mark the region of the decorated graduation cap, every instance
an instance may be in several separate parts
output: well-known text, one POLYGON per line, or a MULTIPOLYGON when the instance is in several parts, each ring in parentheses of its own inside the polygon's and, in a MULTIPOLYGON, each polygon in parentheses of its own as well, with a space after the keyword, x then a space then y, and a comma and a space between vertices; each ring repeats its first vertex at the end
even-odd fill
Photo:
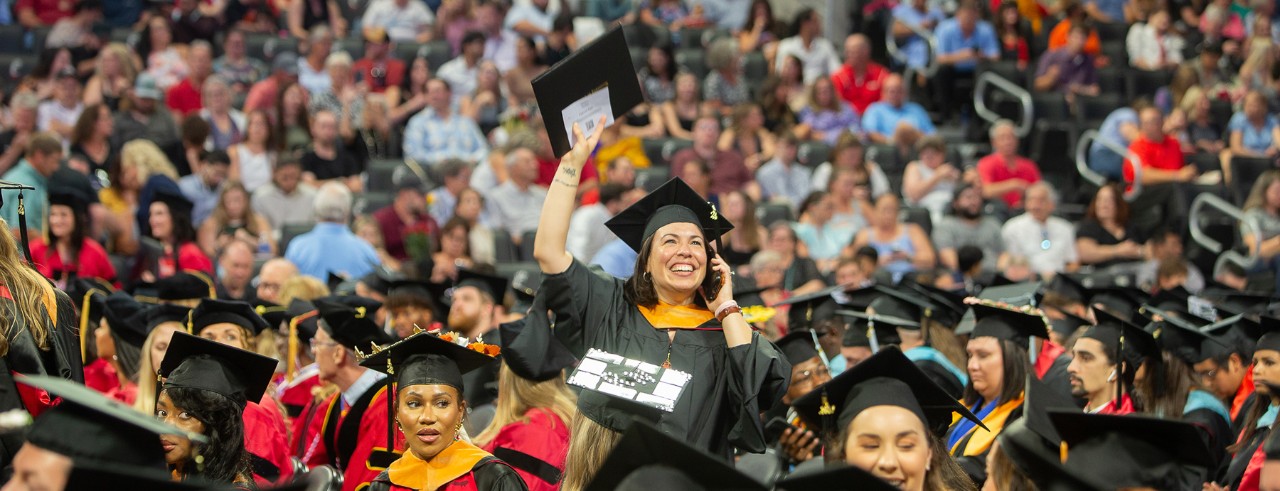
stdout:
POLYGON ((62 402, 46 411, 33 422, 27 434, 27 442, 40 448, 72 458, 76 462, 96 462, 162 470, 166 469, 163 450, 160 444, 160 434, 185 435, 198 443, 206 440, 202 435, 190 434, 92 390, 80 384, 57 377, 26 375, 15 379, 20 384, 46 391, 52 396, 60 397, 62 402))
POLYGON ((766 491, 768 487, 739 471, 722 459, 711 455, 688 444, 685 440, 668 435, 653 425, 643 422, 629 426, 585 489, 587 491, 611 491, 624 488, 623 482, 633 483, 637 480, 650 484, 649 490, 666 482, 681 483, 673 488, 665 488, 672 491, 694 489, 733 491, 766 491), (681 474, 687 479, 669 478, 673 471, 677 476, 681 474))
POLYGON ((208 298, 201 301, 199 305, 192 311, 189 328, 191 333, 198 334, 204 329, 214 324, 227 323, 236 325, 246 330, 252 335, 256 336, 269 327, 266 320, 262 318, 248 302, 208 298))
POLYGON ((954 414, 958 414, 980 426, 986 428, 977 417, 933 381, 896 347, 890 347, 879 352, 795 401, 793 407, 807 425, 827 433, 836 433, 846 426, 862 411, 871 407, 886 405, 900 407, 912 412, 936 435, 942 435, 952 423, 954 414))
POLYGON ((280 305, 275 303, 259 299, 253 299, 250 303, 256 313, 266 321, 270 329, 278 329, 280 325, 286 322, 289 318, 287 308, 287 306, 280 305))
POLYGON ((343 297, 325 297, 312 300, 323 322, 318 323, 319 328, 324 330, 338 344, 351 349, 369 349, 371 345, 380 345, 394 341, 375 321, 374 313, 382 304, 358 297, 345 296, 343 297))
POLYGON ((249 402, 257 402, 261 400, 275 372, 277 361, 269 357, 181 332, 175 332, 159 369, 159 374, 165 378, 164 388, 184 388, 197 389, 220 394, 242 406, 249 402))
POLYGON ((1130 415, 1123 416, 1086 414, 1075 411, 1050 411, 1049 416, 1067 448, 1066 468, 1072 472, 1090 476, 1094 480, 1107 483, 1110 489, 1135 488, 1175 489, 1196 489, 1209 479, 1214 458, 1196 425, 1179 421, 1130 415))
POLYGON ((161 301, 201 300, 208 298, 217 298, 215 282, 206 274, 200 271, 186 270, 165 278, 155 281, 156 297, 161 301))
POLYGON ((478 272, 473 270, 463 269, 458 271, 457 283, 453 287, 455 292, 459 289, 465 287, 473 287, 486 294, 492 297, 496 303, 502 303, 508 288, 508 280, 502 277, 478 272))
POLYGON ((844 464, 838 464, 833 467, 827 467, 820 471, 798 472, 778 481, 775 485, 776 489, 783 491, 804 491, 821 489, 827 491, 894 491, 900 489, 858 467, 844 464))
POLYGON ((840 287, 829 287, 818 291, 802 295, 798 295, 784 300, 774 305, 775 308, 791 304, 788 314, 788 328, 793 331, 811 329, 822 321, 833 318, 837 305, 832 295, 840 287))
POLYGON ((691 223, 697 225, 703 233, 705 240, 714 240, 718 242, 720 236, 733 229, 733 225, 718 212, 716 208, 695 192, 681 178, 673 178, 606 222, 606 226, 634 250, 638 252, 642 249, 644 242, 652 237, 661 227, 675 223, 691 223))
POLYGON ((564 370, 577 364, 577 358, 554 336, 545 308, 538 309, 539 302, 535 299, 535 307, 523 319, 499 325, 499 331, 501 340, 503 360, 516 376, 535 381, 545 381, 562 376, 564 370))

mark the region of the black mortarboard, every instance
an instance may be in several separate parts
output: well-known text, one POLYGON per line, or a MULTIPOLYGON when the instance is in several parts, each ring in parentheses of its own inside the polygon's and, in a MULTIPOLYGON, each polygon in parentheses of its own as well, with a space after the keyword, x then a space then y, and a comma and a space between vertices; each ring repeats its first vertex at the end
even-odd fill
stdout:
POLYGON ((273 330, 277 329, 289 319, 287 307, 267 301, 255 298, 250 303, 254 311, 267 322, 269 328, 273 330))
POLYGON ((1110 286, 1108 287, 1094 288, 1089 299, 1089 305, 1094 306, 1100 305, 1104 308, 1109 309, 1115 314, 1122 315, 1126 313, 1137 311, 1140 306, 1147 302, 1149 298, 1144 292, 1133 288, 1110 286))
POLYGON ((165 278, 161 278, 155 282, 156 296, 161 301, 195 300, 209 298, 216 298, 216 288, 212 279, 206 274, 200 271, 186 270, 165 278))
POLYGON ((1066 466, 1072 472, 1088 475, 1096 481, 1107 483, 1110 489, 1131 488, 1181 489, 1196 489, 1206 481, 1214 459, 1197 426, 1190 423, 1165 419, 1130 415, 1123 416, 1087 414, 1076 411, 1067 412, 1051 411, 1049 415, 1056 429, 1068 447, 1066 466))
POLYGON ((399 388, 403 388, 412 385, 448 385, 462 391, 464 374, 494 361, 497 354, 487 355, 441 338, 433 333, 419 332, 368 355, 361 362, 362 366, 393 375, 399 388))
POLYGON ((811 329, 819 323, 833 317, 837 305, 831 294, 839 289, 839 287, 829 287, 818 291, 802 295, 797 295, 776 303, 773 307, 780 307, 786 305, 791 305, 788 314, 788 322, 787 326, 789 330, 798 330, 811 329))
POLYGON ((145 305, 139 302, 127 293, 120 291, 116 291, 107 296, 104 302, 105 306, 104 313, 104 317, 111 329, 126 329, 129 319, 138 312, 144 309, 145 305))
POLYGON ((426 298, 429 302, 434 296, 427 282, 419 280, 400 279, 389 282, 387 287, 383 294, 389 296, 395 294, 411 295, 412 296, 426 298))
POLYGON ((1028 282, 988 287, 982 290, 978 296, 981 299, 1004 303, 1014 306, 1025 306, 1032 305, 1036 302, 1042 283, 1038 282, 1028 282))
POLYGON ((1212 291, 1204 290, 1198 295, 1203 298, 1212 298, 1216 300, 1219 308, 1227 308, 1239 313, 1246 313, 1261 314, 1271 311, 1271 307, 1276 300, 1271 293, 1265 292, 1212 291))
POLYGON ((880 285, 875 286, 882 294, 879 298, 875 299, 868 307, 869 312, 873 310, 876 316, 885 316, 893 318, 903 319, 913 322, 915 326, 898 326, 912 330, 920 330, 919 322, 924 317, 926 312, 932 314, 933 305, 927 297, 919 292, 880 285))
POLYGON ((894 491, 900 489, 884 481, 872 474, 858 467, 844 464, 836 464, 835 466, 812 472, 800 472, 789 476, 777 482, 775 486, 780 491, 807 491, 820 489, 826 491, 894 491))
POLYGON ((1061 439, 1051 421, 1048 412, 1055 409, 1064 410, 1079 410, 1072 399, 1059 391, 1051 389, 1032 374, 1028 374, 1024 391, 1023 417, 1005 428, 998 437, 1001 453, 1013 463, 1019 470, 1038 484, 1046 482, 1046 478, 1056 478, 1060 476, 1059 470, 1062 466, 1060 458, 1060 449, 1061 439))
POLYGON ((865 310, 871 303, 883 294, 873 285, 843 291, 840 295, 839 301, 840 305, 849 309, 861 312, 865 310))
POLYGON ((1280 319, 1270 316, 1262 316, 1260 319, 1260 325, 1262 333, 1255 346, 1255 350, 1263 350, 1280 351, 1280 319))
POLYGON ((913 282, 909 286, 929 297, 933 307, 930 317, 950 329, 954 329, 961 319, 967 308, 963 301, 966 295, 962 293, 943 290, 935 287, 913 282))
POLYGON ((129 320, 130 324, 137 324, 140 328, 145 330, 144 337, 144 341, 139 343, 138 346, 145 342, 145 336, 161 324, 168 322, 176 322, 182 325, 184 329, 191 311, 191 309, 183 306, 167 304, 153 306, 141 311, 129 320))
POLYGON ((1020 310, 1015 310, 982 304, 972 305, 976 321, 970 338, 987 337, 994 337, 998 339, 1010 341, 1020 346, 1026 346, 1032 337, 1047 338, 1048 332, 1045 318, 1037 313, 1027 313, 1020 310))
POLYGON ((114 465, 126 465, 155 469, 165 469, 164 452, 160 444, 160 434, 185 435, 196 441, 205 441, 200 435, 187 433, 77 383, 57 377, 28 375, 16 378, 17 383, 46 391, 52 396, 61 397, 61 403, 45 412, 33 422, 27 434, 27 442, 40 448, 72 458, 76 462, 96 462, 114 465))
POLYGON ((790 364, 794 366, 814 358, 819 358, 818 349, 815 345, 816 341, 812 330, 805 329, 803 330, 793 330, 786 335, 776 341, 775 344, 790 364))
POLYGON ((1117 351, 1120 337, 1122 336, 1123 326, 1132 324, 1121 318, 1113 315, 1109 312, 1105 311, 1099 311, 1094 314, 1098 321, 1097 325, 1089 327, 1081 336, 1099 341, 1105 348, 1109 356, 1113 356, 1117 351))
POLYGON ((636 422, 647 422, 655 424, 662 418, 663 411, 655 406, 651 406, 620 397, 616 397, 606 393, 584 388, 579 394, 577 403, 578 409, 585 417, 602 426, 617 432, 624 432, 636 422))
POLYGON ((98 279, 77 277, 70 280, 65 290, 78 311, 78 329, 80 341, 80 353, 83 362, 87 356, 86 341, 90 334, 99 324, 105 314, 106 306, 106 297, 115 291, 110 284, 98 279))
POLYGON ((914 324, 918 329, 918 325, 911 321, 877 314, 873 316, 859 312, 839 310, 834 313, 851 320, 846 330, 845 339, 850 343, 862 343, 860 344, 842 344, 846 346, 867 346, 874 352, 879 351, 882 347, 901 344, 901 339, 897 329, 900 327, 911 328, 914 324), (850 335, 850 331, 855 333, 850 335))
MULTIPOLYGON (((721 491, 765 491, 769 488, 737 470, 722 459, 711 455, 690 445, 685 440, 668 435, 654 426, 642 422, 629 427, 597 471, 584 491, 614 491, 630 476, 650 470, 656 465, 679 471, 701 489, 721 491)), ((644 480, 654 486, 663 481, 659 478, 657 482, 644 480)), ((678 487, 667 491, 682 491, 688 488, 678 487)), ((646 479, 642 473, 638 478, 646 479)))
POLYGON ((334 341, 348 348, 367 350, 373 345, 380 345, 394 341, 375 321, 374 312, 381 306, 376 302, 358 297, 346 296, 344 297, 325 297, 313 300, 322 322, 318 324, 334 341))
POLYGON ((222 323, 230 323, 246 329, 254 337, 269 327, 266 320, 262 318, 248 302, 208 298, 201 301, 191 313, 190 333, 198 334, 204 329, 212 325, 222 323))
POLYGON ((502 303, 508 288, 508 280, 502 277, 481 273, 472 270, 462 269, 458 271, 457 282, 454 287, 455 293, 459 288, 468 287, 474 287, 492 297, 496 303, 502 303))
POLYGON ((1044 288, 1045 291, 1052 292, 1066 299, 1083 304, 1088 299, 1088 289, 1078 280, 1067 273, 1061 273, 1056 275, 1044 288))
MULTIPOLYGON (((555 156, 564 156, 572 147, 570 142, 574 135, 567 133, 564 118, 564 109, 590 95, 607 88, 609 108, 614 118, 620 118, 636 106, 644 102, 644 97, 630 57, 622 26, 619 25, 603 35, 578 49, 543 73, 532 79, 531 83, 555 156)), ((594 128, 585 125, 581 129, 584 135, 589 135, 594 128)), ((594 119, 588 124, 595 124, 597 115, 587 115, 594 119)))
POLYGON ((1163 310, 1186 310, 1188 307, 1188 301, 1191 295, 1185 288, 1178 286, 1174 288, 1162 290, 1152 296, 1148 304, 1163 310))
POLYGON ((181 214, 190 216, 195 205, 174 186, 157 186, 152 197, 152 201, 165 203, 169 208, 170 214, 181 214))
POLYGON ((1145 307, 1148 312, 1159 316, 1163 320, 1154 324, 1152 335, 1159 343, 1162 349, 1169 352, 1184 361, 1189 365, 1193 365, 1207 359, 1223 354, 1230 354, 1233 348, 1232 343, 1205 333, 1195 325, 1188 322, 1182 318, 1152 307, 1145 307))
POLYGON ((288 324, 286 333, 287 337, 287 355, 285 371, 286 380, 292 381, 297 369, 296 365, 299 352, 310 344, 318 329, 319 314, 316 308, 311 302, 297 298, 293 298, 287 308, 286 313, 288 324))
MULTIPOLYGON (((531 271, 522 269, 514 272, 510 279, 510 288, 516 296, 517 300, 526 305, 533 300, 543 281, 543 274, 539 271, 531 271)), ((735 291, 735 298, 743 298, 738 296, 735 291)), ((515 309, 519 311, 523 311, 523 309, 515 309)))
POLYGON ((835 432, 847 426, 857 414, 868 408, 885 405, 901 407, 915 413, 935 435, 942 435, 952 423, 955 412, 985 428, 980 420, 922 371, 896 347, 884 349, 795 401, 792 406, 807 425, 825 432, 835 432))
POLYGON ((360 278, 359 282, 363 284, 370 289, 384 296, 388 294, 392 286, 393 279, 385 272, 380 267, 360 278))
POLYGON ((1068 338, 1073 335, 1076 331, 1082 327, 1090 326, 1092 323, 1088 320, 1067 312, 1062 312, 1063 319, 1050 319, 1050 328, 1064 338, 1068 338))
POLYGON ((159 374, 165 378, 164 388, 172 387, 198 389, 220 394, 241 405, 261 400, 274 374, 278 362, 271 358, 252 352, 180 332, 175 332, 159 369, 159 374))
POLYGON ((78 213, 87 214, 90 200, 81 190, 72 187, 56 185, 50 187, 48 191, 48 201, 49 205, 59 205, 68 206, 78 213))
POLYGON ((645 241, 654 235, 657 230, 672 223, 690 223, 698 225, 707 241, 719 240, 720 236, 734 228, 730 222, 717 212, 713 206, 695 192, 681 178, 673 178, 662 185, 607 221, 606 226, 635 251, 640 251, 645 241))
MULTIPOLYGON (((149 306, 142 303, 142 307, 133 314, 119 323, 109 324, 111 333, 115 335, 120 341, 136 348, 140 348, 145 344, 145 340, 150 331, 146 321, 151 311, 155 310, 159 306, 149 306)), ((181 320, 185 322, 185 317, 181 320)))
MULTIPOLYGON (((124 489, 158 491, 194 491, 223 489, 212 484, 195 479, 187 481, 174 481, 170 472, 149 468, 140 468, 132 466, 126 466, 84 463, 78 461, 74 462, 63 491, 94 491, 108 489, 124 489)), ((277 490, 283 488, 271 488, 277 490)))
POLYGON ((517 321, 501 324, 499 330, 503 351, 503 360, 514 374, 523 378, 536 381, 544 381, 562 376, 564 369, 574 366, 578 359, 554 337, 545 308, 538 309, 539 302, 535 299, 535 306, 526 317, 517 321))
MULTIPOLYGON (((1217 322, 1201 328, 1201 330, 1211 337, 1231 346, 1234 353, 1238 353, 1244 360, 1251 360, 1253 355, 1256 343, 1263 333, 1263 329, 1260 323, 1242 314, 1234 314, 1217 322)), ((1212 356, 1226 356, 1232 352, 1222 352, 1212 356)))
POLYGON ((1018 283, 1004 275, 1005 274, 996 271, 986 283, 986 288, 999 287, 1011 285, 1018 283))

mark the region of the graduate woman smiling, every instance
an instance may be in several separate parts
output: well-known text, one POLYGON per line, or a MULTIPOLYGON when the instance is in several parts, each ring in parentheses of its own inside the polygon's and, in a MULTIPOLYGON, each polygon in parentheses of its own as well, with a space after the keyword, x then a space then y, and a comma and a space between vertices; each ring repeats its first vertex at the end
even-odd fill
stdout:
MULTIPOLYGON (((778 402, 788 387, 790 367, 774 345, 752 331, 733 300, 730 268, 709 245, 733 226, 679 179, 673 179, 606 223, 614 233, 639 253, 633 276, 625 281, 593 272, 566 251, 565 243, 581 170, 600 138, 603 118, 588 139, 575 124, 574 135, 578 144, 562 158, 544 204, 533 253, 546 277, 541 290, 548 292, 547 304, 557 318, 570 321, 557 324, 554 333, 566 347, 580 357, 589 347, 692 374, 675 404, 674 411, 663 413, 657 425, 669 435, 683 435, 692 446, 729 459, 733 447, 754 452, 766 450, 759 414, 778 402)), ((591 391, 583 391, 578 403, 581 417, 574 417, 564 489, 573 489, 574 482, 593 473, 594 469, 573 469, 576 455, 597 451, 603 437, 600 427, 626 416, 615 411, 591 391)))

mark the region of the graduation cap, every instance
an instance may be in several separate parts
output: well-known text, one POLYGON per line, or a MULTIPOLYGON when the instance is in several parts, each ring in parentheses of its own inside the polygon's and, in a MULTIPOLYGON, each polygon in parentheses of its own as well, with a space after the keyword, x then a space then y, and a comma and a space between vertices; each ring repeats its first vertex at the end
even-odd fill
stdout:
POLYGON ((1120 338, 1123 333, 1123 326, 1133 325, 1124 319, 1114 315, 1107 311, 1102 310, 1095 313, 1097 320, 1097 324, 1088 328, 1082 335, 1082 337, 1093 339, 1101 343, 1106 349, 1108 353, 1113 353, 1117 352, 1120 338))
POLYGON ((835 296, 840 305, 849 309, 857 311, 865 311, 873 301, 880 297, 883 294, 873 285, 846 290, 842 292, 836 292, 835 296))
POLYGON ((902 290, 881 285, 875 287, 883 294, 869 304, 867 311, 873 311, 876 316, 883 316, 910 321, 915 325, 907 326, 898 326, 911 330, 921 330, 919 321, 927 311, 931 315, 933 306, 927 296, 911 290, 902 290))
POLYGON ((1083 304, 1088 299, 1089 291, 1081 282, 1068 273, 1061 273, 1056 275, 1043 289, 1047 292, 1051 292, 1071 301, 1083 304))
POLYGON ((159 374, 165 378, 164 388, 187 388, 203 390, 222 395, 242 406, 249 402, 256 402, 261 400, 273 376, 278 362, 273 359, 259 354, 181 332, 175 332, 159 369, 159 374))
POLYGON ((1255 346, 1255 350, 1263 350, 1280 351, 1280 318, 1269 316, 1262 316, 1260 319, 1260 325, 1262 333, 1255 346))
POLYGON ((1110 286, 1092 289, 1093 294, 1089 299, 1089 304, 1095 308, 1099 306, 1111 310, 1113 314, 1122 315, 1129 312, 1138 311, 1139 307, 1148 302, 1149 296, 1140 290, 1127 287, 1110 286))
POLYGON ((1219 308, 1226 308, 1239 313, 1263 314, 1271 311, 1272 306, 1276 300, 1272 293, 1264 292, 1246 292, 1217 290, 1213 291, 1205 290, 1200 293, 1199 297, 1216 299, 1219 308))
POLYGON ((176 186, 157 186, 152 196, 152 201, 164 203, 168 206, 171 214, 179 214, 191 216, 194 205, 176 186))
MULTIPOLYGON (((539 271, 533 271, 522 269, 515 271, 510 279, 510 288, 516 295, 517 299, 525 303, 532 302, 543 280, 543 274, 539 271)), ((735 298, 739 298, 736 292, 735 293, 735 298)))
POLYGON ((312 300, 323 322, 317 324, 338 344, 351 349, 367 349, 372 345, 380 345, 394 341, 374 320, 374 312, 382 305, 371 300, 358 297, 345 296, 343 297, 325 297, 312 300))
POLYGON ((287 307, 268 301, 254 298, 250 303, 256 313, 265 320, 271 329, 278 329, 280 325, 287 321, 289 317, 287 311, 287 307))
POLYGON ((966 295, 962 293, 949 291, 912 281, 909 286, 929 298, 933 306, 930 318, 935 319, 946 327, 953 329, 960 321, 968 307, 963 303, 966 295))
POLYGON ((57 205, 68 206, 75 212, 81 214, 87 214, 89 205, 91 201, 82 191, 73 187, 61 185, 52 185, 48 191, 48 201, 49 205, 57 205))
POLYGON ((831 294, 839 289, 839 287, 829 287, 818 291, 802 295, 797 295, 776 303, 773 307, 780 307, 786 305, 792 305, 788 312, 788 330, 800 330, 811 329, 819 323, 823 321, 834 317, 837 304, 831 294))
POLYGON ((721 458, 709 454, 690 445, 683 439, 670 436, 651 424, 642 422, 629 427, 595 474, 591 482, 585 487, 585 491, 611 491, 622 488, 625 481, 633 482, 637 479, 649 484, 650 489, 665 482, 681 483, 685 486, 662 487, 671 491, 691 489, 734 491, 767 491, 768 487, 739 471, 721 458), (681 474, 686 480, 679 479, 681 474))
MULTIPOLYGON (((103 315, 112 331, 129 329, 129 319, 140 311, 147 307, 128 294, 119 290, 108 295, 104 300, 104 310, 103 315)), ((82 331, 82 339, 84 334, 82 331)))
POLYGON ((783 354, 789 363, 794 366, 814 358, 820 358, 815 333, 811 330, 806 329, 802 330, 793 330, 786 335, 779 339, 774 343, 783 354))
POLYGON ((1013 306, 1035 306, 1042 283, 1038 282, 1027 282, 987 287, 980 292, 977 298, 1006 304, 1013 306))
POLYGON ((384 296, 388 295, 395 280, 381 268, 374 268, 376 269, 357 280, 366 287, 375 292, 384 296))
POLYGON ((545 308, 539 309, 535 307, 523 319, 499 325, 499 329, 504 361, 514 374, 523 378, 536 381, 545 381, 562 376, 564 370, 577 364, 577 358, 554 337, 545 308))
POLYGON ((1066 466, 1072 472, 1090 476, 1094 481, 1107 483, 1110 489, 1128 488, 1195 489, 1206 481, 1214 460, 1196 425, 1180 421, 1131 415, 1123 416, 1088 414, 1078 412, 1050 411, 1049 416, 1059 434, 1068 447, 1066 466))
POLYGON ((1072 399, 1049 387, 1032 374, 1028 374, 1024 391, 1023 415, 1021 419, 1008 425, 997 438, 1000 444, 1000 451, 1007 458, 1024 474, 1034 481, 1039 489, 1051 489, 1046 486, 1050 481, 1061 478, 1063 467, 1061 461, 1061 438, 1049 417, 1049 410, 1079 410, 1072 399))
POLYGON ((492 297, 496 303, 502 303, 508 288, 508 280, 502 277, 481 273, 473 270, 461 269, 458 272, 457 282, 452 289, 456 292, 459 289, 465 287, 473 287, 486 294, 492 297))
POLYGON ((637 422, 645 422, 656 425, 663 415, 663 411, 659 408, 594 390, 583 388, 578 395, 577 407, 582 414, 593 422, 616 432, 624 432, 637 422))
POLYGON ((780 491, 804 491, 821 489, 827 491, 895 491, 899 489, 868 472, 856 466, 837 464, 818 471, 796 473, 778 481, 774 486, 780 491))
POLYGON ((145 341, 145 336, 150 334, 155 328, 164 323, 175 322, 184 326, 192 309, 177 305, 158 305, 144 309, 130 318, 129 323, 131 328, 135 326, 142 331, 143 341, 138 343, 139 348, 145 341))
POLYGON ((1046 319, 1035 310, 1022 311, 1025 307, 1004 308, 999 306, 982 303, 971 305, 975 316, 975 323, 971 338, 984 337, 994 337, 998 339, 1010 341, 1017 345, 1027 345, 1033 337, 1048 338, 1048 328, 1046 319))
POLYGON ((531 85, 556 157, 564 156, 572 147, 571 136, 565 128, 576 121, 583 121, 582 130, 587 135, 595 128, 588 125, 596 123, 599 117, 607 114, 611 118, 620 118, 645 100, 630 57, 627 42, 620 24, 610 31, 578 49, 543 73, 532 79, 531 85), (608 107, 592 107, 580 102, 594 94, 604 99, 596 102, 601 106, 607 103, 608 107), (566 111, 576 118, 565 121, 566 111))
POLYGON ((215 283, 208 275, 202 272, 193 270, 185 270, 168 277, 162 278, 155 282, 156 297, 161 301, 167 302, 187 300, 200 300, 208 298, 217 298, 215 283))
MULTIPOLYGON (((645 241, 653 236, 661 227, 675 223, 691 223, 699 226, 706 240, 714 240, 718 242, 720 236, 734 228, 732 224, 719 213, 716 208, 695 192, 681 178, 673 178, 668 181, 607 221, 606 226, 634 250, 639 252, 645 241)), ((630 76, 634 79, 634 71, 630 76)))
POLYGON ((97 327, 105 314, 106 306, 105 298, 115 290, 109 284, 97 279, 76 277, 72 279, 67 286, 66 292, 78 309, 78 331, 80 335, 80 351, 82 362, 86 362, 87 354, 86 340, 93 329, 97 327))
POLYGON ((1231 340, 1209 335, 1194 324, 1188 322, 1180 317, 1153 307, 1144 307, 1151 313, 1159 317, 1161 321, 1153 323, 1152 335, 1159 343, 1162 349, 1169 352, 1184 361, 1190 366, 1207 359, 1232 353, 1234 349, 1234 344, 1231 340))
POLYGON ((207 441, 202 435, 188 433, 112 399, 75 382, 56 377, 32 375, 23 375, 15 379, 17 383, 42 390, 61 398, 61 403, 47 410, 33 422, 27 434, 27 442, 40 448, 72 458, 76 462, 97 462, 113 465, 127 465, 158 470, 166 469, 163 450, 160 444, 160 435, 184 435, 196 442, 207 441))
MULTIPOLYGON (((1231 346, 1234 352, 1239 354, 1243 360, 1251 360, 1254 352, 1256 343, 1263 333, 1263 329, 1260 323, 1242 314, 1236 314, 1201 328, 1206 334, 1231 346)), ((1221 353, 1223 357, 1232 353, 1221 353)))
POLYGON ((1050 329, 1060 335, 1065 339, 1073 335, 1076 331, 1082 327, 1090 326, 1093 324, 1088 320, 1067 312, 1062 312, 1063 319, 1050 319, 1050 329))
MULTIPOLYGON (((170 473, 149 468, 137 468, 129 466, 117 466, 78 462, 74 462, 63 491, 94 491, 106 489, 144 489, 150 491, 195 491, 233 489, 219 486, 201 480, 175 481, 170 473)), ((274 491, 305 489, 305 481, 302 488, 292 485, 270 488, 274 491)))
POLYGON ((1185 288, 1178 286, 1171 289, 1165 289, 1158 292, 1152 297, 1148 304, 1163 310, 1186 310, 1188 305, 1188 301, 1191 295, 1185 288))
MULTIPOLYGON (((10 181, 0 180, 0 191, 13 190, 17 191, 18 197, 18 222, 17 226, 24 255, 28 263, 33 263, 32 257, 30 251, 25 212, 25 202, 24 191, 36 191, 36 188, 29 185, 12 182, 10 181)), ((0 192, 0 208, 2 208, 4 203, 4 193, 0 192)), ((8 224, 12 227, 16 224, 8 224)))
POLYGON ((265 319, 264 320, 248 302, 208 298, 201 301, 192 312, 190 320, 190 333, 197 334, 213 324, 228 323, 236 325, 248 331, 251 335, 256 336, 269 327, 265 319))
POLYGON ((285 376, 287 381, 292 381, 297 370, 297 357, 303 345, 308 347, 318 328, 319 313, 315 305, 305 299, 293 298, 286 309, 286 315, 288 319, 287 336, 287 355, 285 376))
POLYGON ((855 311, 837 310, 834 314, 851 319, 842 341, 842 346, 864 346, 870 348, 873 353, 878 351, 883 347, 901 344, 901 339, 897 331, 899 325, 910 324, 910 321, 879 315, 870 315, 855 311))
POLYGON ((985 429, 981 421, 922 371, 896 347, 890 347, 879 352, 793 402, 792 406, 806 424, 823 432, 834 434, 846 426, 862 411, 871 407, 887 405, 900 407, 912 412, 936 435, 944 434, 957 413, 985 429))

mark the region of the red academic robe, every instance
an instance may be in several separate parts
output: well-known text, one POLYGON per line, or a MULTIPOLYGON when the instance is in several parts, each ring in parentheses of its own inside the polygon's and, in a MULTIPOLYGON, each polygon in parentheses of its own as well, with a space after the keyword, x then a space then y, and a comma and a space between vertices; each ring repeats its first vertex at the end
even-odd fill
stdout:
POLYGON ((1236 393, 1231 399, 1229 408, 1232 422, 1236 421, 1250 397, 1254 392, 1255 388, 1252 373, 1252 368, 1245 370, 1245 375, 1236 393))
POLYGON ((1122 396, 1118 405, 1113 403, 1107 405, 1095 414, 1110 415, 1126 415, 1135 412, 1131 398, 1127 394, 1122 396))
MULTIPOLYGON (((330 465, 342 472, 344 477, 343 491, 354 491, 371 482, 385 468, 369 464, 369 457, 378 451, 383 451, 387 448, 388 403, 385 384, 379 383, 369 389, 349 408, 342 408, 341 393, 335 394, 322 401, 310 403, 303 413, 303 417, 295 423, 295 436, 292 447, 307 466, 330 465)), ((395 431, 395 452, 402 452, 405 447, 404 436, 395 431)))
MULTIPOLYGON (((293 381, 285 383, 282 377, 278 386, 277 393, 280 403, 284 406, 289 417, 295 419, 300 417, 306 407, 314 398, 312 391, 321 384, 318 374, 318 370, 312 369, 309 374, 305 368, 298 372, 293 381)), ((290 447, 296 449, 296 445, 290 447)), ((295 422, 295 432, 297 431, 295 422)))
POLYGON ((255 482, 261 487, 290 482, 292 478, 291 456, 288 445, 288 436, 283 417, 275 403, 268 395, 264 395, 260 403, 249 402, 243 414, 246 450, 250 455, 255 482), (275 473, 274 479, 269 478, 275 473))
POLYGON ((119 387, 119 380, 116 369, 106 359, 100 358, 84 366, 84 374, 85 386, 103 394, 107 394, 111 391, 119 387))
POLYGON ((570 432, 566 423, 553 413, 544 409, 534 408, 525 413, 528 422, 518 422, 507 425, 501 429, 494 439, 482 448, 512 466, 528 486, 529 491, 555 491, 559 489, 559 479, 564 470, 570 432))
POLYGON ((136 400, 137 394, 137 385, 131 382, 127 382, 124 386, 120 386, 113 388, 106 393, 108 397, 129 406, 132 406, 136 400))

